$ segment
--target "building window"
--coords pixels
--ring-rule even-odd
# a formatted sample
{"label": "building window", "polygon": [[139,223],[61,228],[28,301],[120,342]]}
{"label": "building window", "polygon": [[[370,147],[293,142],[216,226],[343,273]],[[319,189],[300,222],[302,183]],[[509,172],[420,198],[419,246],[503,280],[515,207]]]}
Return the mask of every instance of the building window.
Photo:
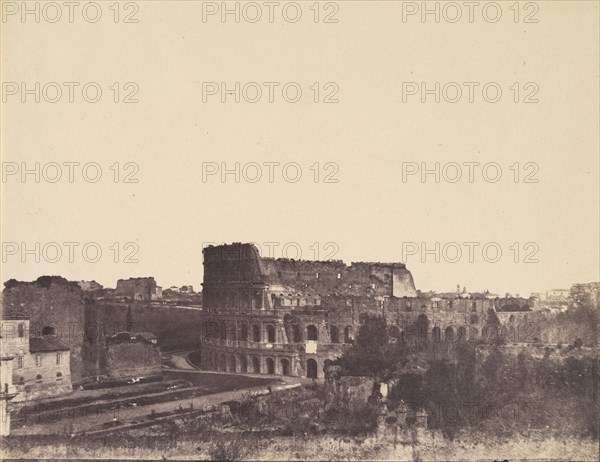
{"label": "building window", "polygon": [[56,365],[61,365],[61,353],[59,352],[57,353],[56,354]]}
{"label": "building window", "polygon": [[17,368],[23,368],[23,358],[22,356],[18,356],[17,359]]}
{"label": "building window", "polygon": [[41,367],[42,362],[42,358],[40,354],[37,354],[36,357],[36,367]]}
{"label": "building window", "polygon": [[19,323],[18,326],[18,335],[20,338],[24,337],[24,325],[23,323]]}
{"label": "building window", "polygon": [[319,279],[320,277],[320,275],[318,271],[316,274],[316,279]]}

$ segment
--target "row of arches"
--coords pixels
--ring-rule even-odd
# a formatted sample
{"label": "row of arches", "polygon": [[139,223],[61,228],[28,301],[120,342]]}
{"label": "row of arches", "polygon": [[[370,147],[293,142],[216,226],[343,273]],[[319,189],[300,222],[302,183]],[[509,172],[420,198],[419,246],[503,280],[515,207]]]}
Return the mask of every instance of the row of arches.
{"label": "row of arches", "polygon": [[[265,342],[272,343],[285,343],[278,340],[275,323],[257,324],[251,324],[245,321],[237,323],[233,322],[223,322],[219,323],[210,321],[205,323],[204,328],[204,334],[205,338],[216,339],[223,341],[231,340],[232,341],[249,341],[257,343]],[[303,328],[297,323],[286,323],[285,327],[288,343],[303,343],[305,340],[310,341],[319,341],[319,328],[314,324],[310,324]],[[332,343],[353,343],[354,339],[354,327],[350,325],[345,327],[334,325],[329,325],[329,341]]]}
{"label": "row of arches", "polygon": [[[293,366],[293,360],[288,357],[266,357],[262,362],[260,356],[252,355],[248,356],[240,354],[229,353],[229,354],[213,351],[206,354],[205,358],[209,369],[221,372],[240,373],[246,373],[278,375],[282,375],[289,376],[294,375]],[[316,360],[310,358],[306,360],[305,370],[307,378],[317,378],[318,374],[318,368]]]}

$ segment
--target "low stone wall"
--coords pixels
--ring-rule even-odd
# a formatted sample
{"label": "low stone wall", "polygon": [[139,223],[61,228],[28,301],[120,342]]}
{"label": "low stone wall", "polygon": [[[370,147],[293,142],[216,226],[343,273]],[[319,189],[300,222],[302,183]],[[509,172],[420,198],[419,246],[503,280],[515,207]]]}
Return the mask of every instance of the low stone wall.
{"label": "low stone wall", "polygon": [[136,342],[132,343],[127,342],[108,345],[106,353],[108,374],[110,378],[120,378],[150,376],[160,374],[161,368],[161,357],[159,348],[154,345],[143,342]]}

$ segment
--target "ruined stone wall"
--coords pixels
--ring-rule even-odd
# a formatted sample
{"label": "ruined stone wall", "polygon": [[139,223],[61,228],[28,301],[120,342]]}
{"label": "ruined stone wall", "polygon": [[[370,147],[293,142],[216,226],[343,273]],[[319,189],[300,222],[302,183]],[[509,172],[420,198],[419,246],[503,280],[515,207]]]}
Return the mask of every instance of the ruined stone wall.
{"label": "ruined stone wall", "polygon": [[123,343],[112,343],[108,345],[106,350],[107,360],[107,369],[108,375],[112,378],[143,377],[161,374],[161,356],[159,348],[147,342],[125,342]]}
{"label": "ruined stone wall", "polygon": [[131,309],[132,332],[152,332],[157,336],[159,345],[164,351],[187,348],[199,347],[200,335],[201,311],[196,309],[180,308],[173,306],[157,306],[149,302],[125,303],[107,300],[95,300],[91,302],[88,315],[89,324],[94,324],[98,327],[89,327],[90,337],[98,337],[92,332],[101,332],[103,336],[110,336],[122,331],[126,331],[128,327],[127,313],[129,305]]}
{"label": "ruined stone wall", "polygon": [[53,330],[58,339],[70,347],[70,359],[73,382],[78,381],[84,373],[84,339],[83,332],[85,324],[85,309],[84,294],[77,282],[70,282],[59,276],[43,276],[32,282],[9,281],[2,294],[4,306],[19,310],[30,317],[30,335],[38,337]]}
{"label": "ruined stone wall", "polygon": [[152,300],[156,298],[158,293],[156,282],[153,277],[144,277],[142,278],[131,278],[126,280],[120,279],[117,282],[117,286],[115,291],[115,295],[124,296],[132,300]]}
{"label": "ruined stone wall", "polygon": [[382,300],[395,294],[402,296],[417,295],[412,276],[402,263],[372,263],[366,262],[352,263],[349,267],[341,261],[313,261],[286,259],[261,258],[257,248],[250,244],[235,243],[230,245],[211,246],[204,249],[204,277],[203,290],[204,306],[209,310],[218,310],[234,308],[249,311],[255,309],[274,309],[293,306],[318,306],[322,297],[327,296],[350,295],[358,297],[366,296]]}

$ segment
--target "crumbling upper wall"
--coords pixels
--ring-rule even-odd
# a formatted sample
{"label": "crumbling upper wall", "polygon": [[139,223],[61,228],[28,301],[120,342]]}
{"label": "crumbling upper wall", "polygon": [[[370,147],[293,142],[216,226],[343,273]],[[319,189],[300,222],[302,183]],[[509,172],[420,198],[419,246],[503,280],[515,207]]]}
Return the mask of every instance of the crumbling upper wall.
{"label": "crumbling upper wall", "polygon": [[70,352],[72,377],[74,382],[81,378],[84,368],[83,363],[85,315],[85,305],[84,294],[77,282],[72,282],[58,276],[42,276],[35,281],[29,282],[23,282],[12,280],[6,282],[2,295],[3,299],[3,309],[11,313],[19,312],[30,317],[30,335],[39,337],[50,333],[69,346]]}

